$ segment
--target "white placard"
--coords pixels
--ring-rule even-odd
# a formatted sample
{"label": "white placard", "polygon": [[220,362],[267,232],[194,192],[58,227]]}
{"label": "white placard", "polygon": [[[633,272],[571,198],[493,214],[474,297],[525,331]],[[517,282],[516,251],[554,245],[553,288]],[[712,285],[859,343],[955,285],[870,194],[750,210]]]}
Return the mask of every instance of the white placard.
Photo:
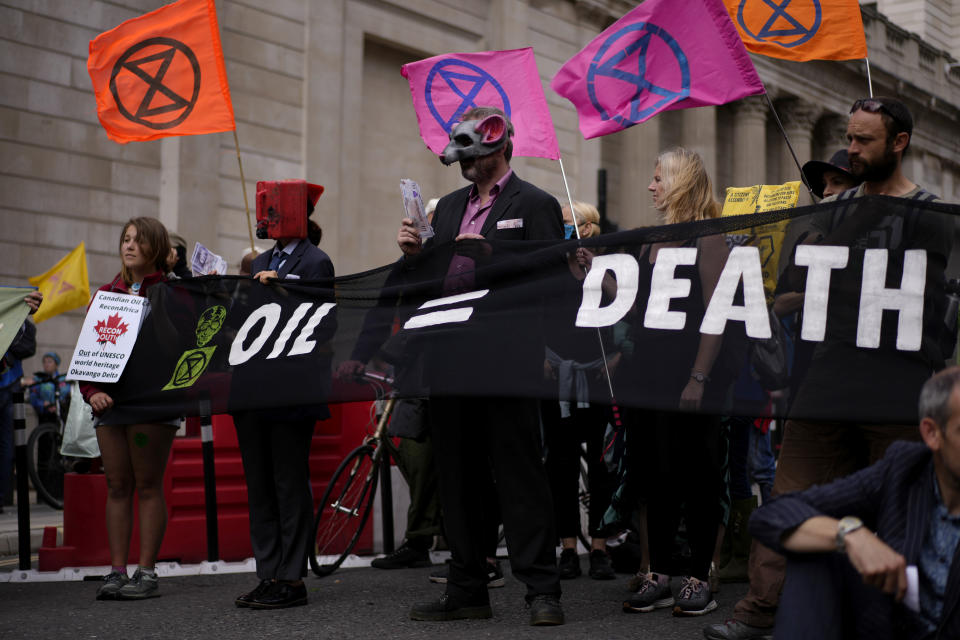
{"label": "white placard", "polygon": [[191,258],[191,269],[194,276],[200,276],[213,274],[220,275],[226,275],[227,269],[227,263],[221,256],[212,252],[201,243],[197,242]]}
{"label": "white placard", "polygon": [[67,374],[67,380],[84,380],[111,383],[119,379],[132,352],[144,313],[147,299],[135,295],[98,291],[88,310]]}

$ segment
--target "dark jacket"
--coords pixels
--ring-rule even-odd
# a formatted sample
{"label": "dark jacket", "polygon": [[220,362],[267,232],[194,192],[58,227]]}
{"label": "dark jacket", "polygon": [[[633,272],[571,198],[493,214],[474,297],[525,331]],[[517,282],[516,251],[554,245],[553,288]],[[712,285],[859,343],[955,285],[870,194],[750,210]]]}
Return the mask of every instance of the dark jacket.
{"label": "dark jacket", "polygon": [[[932,454],[929,448],[923,443],[897,442],[890,446],[884,457],[872,466],[823,486],[815,486],[807,490],[778,497],[754,513],[750,520],[750,533],[761,542],[777,552],[789,554],[781,545],[782,537],[813,516],[823,515],[839,518],[850,515],[857,516],[889,546],[905,557],[907,565],[917,565],[935,500]],[[935,638],[960,638],[960,546],[953,555],[948,579],[942,616]],[[895,616],[908,617],[913,614],[899,605]]]}

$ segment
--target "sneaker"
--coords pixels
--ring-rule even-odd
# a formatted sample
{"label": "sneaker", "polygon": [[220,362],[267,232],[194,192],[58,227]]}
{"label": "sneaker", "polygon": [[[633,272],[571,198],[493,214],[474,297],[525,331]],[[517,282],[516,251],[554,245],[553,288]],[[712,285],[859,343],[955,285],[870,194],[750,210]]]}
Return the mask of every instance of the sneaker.
{"label": "sneaker", "polygon": [[576,550],[567,548],[561,551],[558,565],[560,579],[572,579],[580,576],[582,573],[579,563],[579,557]]}
{"label": "sneaker", "polygon": [[478,603],[472,604],[462,603],[445,594],[436,601],[415,604],[411,608],[409,615],[410,620],[425,621],[444,621],[468,619],[487,619],[492,617],[492,610],[489,603]]}
{"label": "sneaker", "polygon": [[150,598],[159,596],[158,577],[155,572],[151,573],[146,572],[138,567],[135,573],[126,584],[121,587],[117,593],[118,599],[131,600],[136,600]]}
{"label": "sneaker", "polygon": [[649,612],[661,608],[672,607],[676,603],[671,592],[668,576],[651,572],[645,575],[635,597],[623,603],[623,612]]}
{"label": "sneaker", "polygon": [[533,597],[529,604],[530,612],[530,625],[535,626],[555,626],[564,624],[564,617],[559,598],[555,595],[541,594]]}
{"label": "sneaker", "polygon": [[760,627],[747,624],[735,619],[728,619],[724,623],[711,625],[704,628],[702,633],[707,640],[771,640],[774,630],[773,626]]}
{"label": "sneaker", "polygon": [[696,616],[703,615],[717,609],[718,605],[709,587],[708,583],[691,576],[683,579],[678,594],[673,612],[674,616]]}
{"label": "sneaker", "polygon": [[611,559],[606,551],[599,549],[595,549],[591,551],[589,558],[590,565],[589,574],[592,579],[599,580],[610,580],[615,579],[616,575],[612,565]]}
{"label": "sneaker", "polygon": [[[501,568],[500,560],[493,563],[487,562],[487,588],[498,588],[505,586],[505,578]],[[440,584],[447,584],[449,576],[449,563],[441,568],[430,573],[429,581]]]}
{"label": "sneaker", "polygon": [[641,569],[633,576],[628,580],[627,589],[632,592],[637,592],[645,582],[647,579],[648,571]]}
{"label": "sneaker", "polygon": [[129,582],[129,578],[125,573],[121,573],[117,571],[113,571],[103,577],[103,583],[98,589],[96,595],[96,600],[112,600],[117,599],[117,595],[121,588]]}
{"label": "sneaker", "polygon": [[370,566],[380,569],[389,569],[420,568],[432,566],[430,559],[428,550],[415,549],[406,542],[393,552],[384,557],[373,560]]}

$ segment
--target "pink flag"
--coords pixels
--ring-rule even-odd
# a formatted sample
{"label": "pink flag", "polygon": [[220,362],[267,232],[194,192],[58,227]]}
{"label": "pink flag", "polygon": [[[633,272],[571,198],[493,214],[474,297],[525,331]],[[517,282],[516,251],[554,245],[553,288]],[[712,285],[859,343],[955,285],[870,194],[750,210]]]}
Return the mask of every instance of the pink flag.
{"label": "pink flag", "polygon": [[531,47],[515,50],[446,54],[403,65],[401,72],[408,80],[421,135],[427,146],[435,153],[440,154],[449,141],[449,132],[466,110],[479,106],[492,106],[500,108],[509,116],[515,127],[513,154],[517,156],[534,156],[555,159],[559,158],[558,144]]}
{"label": "pink flag", "polygon": [[555,91],[572,102],[578,111],[581,132],[587,139],[615,132],[646,120],[662,110],[724,104],[750,95],[763,94],[765,90],[722,1],[718,0],[684,0],[681,10],[675,0],[646,0],[604,31],[560,69],[550,85]]}

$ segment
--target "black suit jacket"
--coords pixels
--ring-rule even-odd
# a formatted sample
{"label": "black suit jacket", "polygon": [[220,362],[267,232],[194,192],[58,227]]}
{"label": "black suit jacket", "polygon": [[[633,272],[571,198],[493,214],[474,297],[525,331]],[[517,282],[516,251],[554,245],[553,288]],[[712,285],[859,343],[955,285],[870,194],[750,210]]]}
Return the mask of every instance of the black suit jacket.
{"label": "black suit jacket", "polygon": [[[563,223],[560,205],[554,197],[535,186],[522,180],[514,172],[503,188],[486,219],[480,232],[487,239],[510,240],[563,240]],[[425,245],[453,241],[458,234],[470,193],[475,185],[470,185],[441,198],[436,207],[433,223],[435,234]],[[498,222],[518,219],[522,221],[521,227],[497,229]]]}
{"label": "black suit jacket", "polygon": [[[896,442],[889,447],[884,457],[872,466],[823,486],[815,486],[807,490],[778,497],[756,511],[750,519],[750,531],[759,541],[778,552],[788,554],[781,545],[782,537],[811,517],[821,515],[839,518],[849,515],[857,516],[886,543],[905,558],[908,565],[918,565],[922,545],[928,529],[929,516],[934,506],[934,477],[931,451],[924,443]],[[960,546],[953,555],[948,579],[942,616],[937,638],[960,638]],[[910,618],[913,614],[900,605],[897,616]]]}
{"label": "black suit jacket", "polygon": [[[312,244],[306,239],[301,239],[298,245],[278,270],[278,277],[282,280],[291,275],[298,279],[313,280],[335,277],[334,265],[327,254]],[[272,249],[257,256],[252,263],[250,272],[254,275],[260,271],[268,270],[273,251]]]}

